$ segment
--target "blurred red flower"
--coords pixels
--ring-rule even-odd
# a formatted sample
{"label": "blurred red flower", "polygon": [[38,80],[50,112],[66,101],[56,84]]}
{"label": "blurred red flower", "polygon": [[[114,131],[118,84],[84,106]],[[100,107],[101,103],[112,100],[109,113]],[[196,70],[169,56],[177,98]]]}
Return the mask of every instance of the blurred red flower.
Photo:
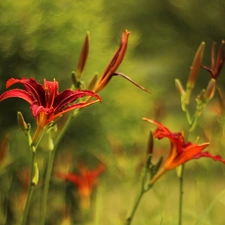
{"label": "blurred red flower", "polygon": [[98,181],[98,177],[104,172],[106,168],[105,165],[101,164],[96,168],[92,170],[87,169],[82,163],[79,167],[79,172],[78,174],[70,173],[65,174],[65,173],[58,172],[56,173],[56,177],[66,180],[72,183],[78,188],[79,194],[81,198],[81,205],[83,209],[89,209],[90,205],[90,199],[92,191],[94,187],[97,183]]}

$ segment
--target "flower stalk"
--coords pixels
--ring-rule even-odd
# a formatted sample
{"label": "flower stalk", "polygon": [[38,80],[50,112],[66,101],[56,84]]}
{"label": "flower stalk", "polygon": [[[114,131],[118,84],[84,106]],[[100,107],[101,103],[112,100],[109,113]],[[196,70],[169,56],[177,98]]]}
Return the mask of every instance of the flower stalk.
{"label": "flower stalk", "polygon": [[[25,131],[24,129],[24,132],[27,138],[28,144],[30,150],[31,156],[31,163],[30,176],[28,192],[26,201],[21,225],[26,225],[27,219],[28,214],[32,198],[34,190],[38,182],[38,170],[36,160],[36,146],[33,144],[31,135],[30,134],[30,127],[29,125]],[[18,115],[20,114],[19,112]],[[18,117],[20,117],[19,115]]]}
{"label": "flower stalk", "polygon": [[141,199],[144,193],[148,191],[152,188],[152,184],[149,184],[149,173],[151,172],[148,164],[148,161],[150,165],[152,155],[149,155],[147,159],[146,163],[143,168],[142,171],[141,185],[140,190],[134,203],[131,207],[126,218],[125,225],[130,225],[133,219],[140,202]]}
{"label": "flower stalk", "polygon": [[183,187],[183,182],[184,166],[186,164],[183,164],[179,166],[180,173],[178,177],[179,181],[179,206],[178,211],[179,209],[178,214],[178,225],[182,225],[182,221],[183,215],[182,217],[183,207],[183,196],[184,192]]}
{"label": "flower stalk", "polygon": [[46,174],[45,179],[44,187],[43,191],[43,195],[41,203],[41,218],[40,225],[44,225],[45,223],[47,207],[47,203],[49,188],[50,180],[53,166],[54,160],[55,150],[51,150],[53,151],[49,151],[48,161]]}
{"label": "flower stalk", "polygon": [[161,157],[156,165],[153,165],[152,162],[152,157],[154,144],[153,135],[151,131],[150,130],[147,146],[146,157],[144,166],[142,167],[141,180],[141,185],[140,190],[134,203],[131,207],[131,208],[128,212],[128,214],[126,218],[125,225],[130,225],[133,219],[140,202],[141,199],[144,193],[148,191],[152,188],[153,184],[154,183],[148,182],[152,180],[160,167],[162,162],[162,158]]}

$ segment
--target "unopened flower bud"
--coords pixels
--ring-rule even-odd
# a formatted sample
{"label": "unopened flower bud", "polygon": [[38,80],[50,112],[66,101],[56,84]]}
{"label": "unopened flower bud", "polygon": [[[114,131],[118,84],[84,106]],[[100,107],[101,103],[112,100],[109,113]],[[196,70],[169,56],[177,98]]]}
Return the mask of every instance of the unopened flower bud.
{"label": "unopened flower bud", "polygon": [[96,73],[92,78],[89,84],[88,85],[88,90],[93,90],[98,80],[98,74]]}
{"label": "unopened flower bud", "polygon": [[202,62],[203,55],[205,44],[206,43],[202,42],[199,47],[196,53],[192,64],[191,69],[188,80],[186,86],[187,89],[193,89],[195,85],[197,77],[198,77],[199,72]]}
{"label": "unopened flower bud", "polygon": [[161,165],[163,161],[163,157],[161,156],[158,161],[154,167],[154,174],[156,174],[161,166]]}
{"label": "unopened flower bud", "polygon": [[198,113],[198,115],[200,115],[202,111],[205,106],[205,99],[204,94],[205,96],[205,90],[203,90],[205,89],[201,90],[200,94],[197,96],[196,101],[197,103],[196,110]]}
{"label": "unopened flower bud", "polygon": [[81,77],[85,67],[87,60],[89,52],[90,41],[90,37],[89,32],[87,32],[82,48],[79,59],[76,71],[75,73],[78,79],[78,81]]}
{"label": "unopened flower bud", "polygon": [[154,143],[152,131],[150,131],[149,134],[148,142],[147,147],[147,155],[152,154],[153,153],[153,149]]}
{"label": "unopened flower bud", "polygon": [[75,87],[76,88],[80,88],[80,83],[79,79],[78,79],[76,74],[75,71],[72,71],[72,75],[71,75],[73,83],[73,84]]}
{"label": "unopened flower bud", "polygon": [[21,112],[18,112],[17,115],[17,121],[19,126],[22,130],[23,131],[25,132],[29,130],[30,128],[30,127],[25,121],[23,116]]}
{"label": "unopened flower bud", "polygon": [[177,89],[179,94],[181,95],[179,96],[183,96],[185,93],[185,91],[179,79],[175,79],[175,83],[176,89]]}
{"label": "unopened flower bud", "polygon": [[38,163],[34,163],[33,167],[34,165],[34,174],[32,180],[32,185],[35,186],[38,184],[39,178],[39,170],[37,164]]}
{"label": "unopened flower bud", "polygon": [[205,102],[207,102],[212,99],[215,93],[216,89],[216,80],[212,78],[211,78],[206,89],[204,94],[204,98]]}
{"label": "unopened flower bud", "polygon": [[197,105],[196,110],[198,113],[198,115],[199,117],[202,112],[202,111],[208,102],[209,101],[212,99],[215,93],[216,87],[216,80],[212,78],[211,78],[205,91],[204,88],[200,93],[196,99]]}
{"label": "unopened flower bud", "polygon": [[200,93],[197,97],[196,100],[198,105],[199,104],[204,102],[204,100],[205,91],[203,88]]}
{"label": "unopened flower bud", "polygon": [[186,99],[189,99],[188,93],[186,93],[179,79],[175,79],[175,85],[180,95],[181,99],[181,106],[183,111],[187,110],[186,109],[186,106],[189,102],[190,101]]}

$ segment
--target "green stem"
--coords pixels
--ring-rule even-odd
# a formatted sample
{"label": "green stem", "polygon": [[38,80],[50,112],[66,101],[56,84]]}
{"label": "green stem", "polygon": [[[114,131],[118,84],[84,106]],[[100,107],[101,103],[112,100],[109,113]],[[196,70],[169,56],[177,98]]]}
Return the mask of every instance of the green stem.
{"label": "green stem", "polygon": [[25,208],[23,214],[23,216],[22,225],[25,225],[27,220],[28,213],[30,206],[31,200],[33,195],[34,187],[29,187],[29,189],[26,202]]}
{"label": "green stem", "polygon": [[30,139],[31,141],[29,134],[28,136],[28,141],[30,148],[30,149],[32,153],[31,164],[31,168],[30,177],[29,186],[26,202],[23,214],[22,224],[20,225],[25,225],[27,220],[28,212],[29,210],[32,197],[35,186],[35,184],[33,184],[32,180],[34,176],[35,168],[34,163],[35,165],[36,151],[35,147],[31,144],[30,143]]}
{"label": "green stem", "polygon": [[192,123],[192,119],[190,115],[190,113],[188,109],[185,109],[185,112],[188,123],[190,126]]}
{"label": "green stem", "polygon": [[126,219],[125,225],[130,225],[132,221],[135,214],[137,208],[141,199],[143,194],[144,194],[145,190],[144,192],[142,188],[138,196],[137,197],[137,198],[128,215]]}
{"label": "green stem", "polygon": [[43,225],[45,224],[46,212],[47,206],[47,202],[49,187],[51,175],[53,164],[54,160],[55,150],[51,150],[53,151],[49,151],[49,155],[47,169],[46,174],[44,187],[42,200],[41,205],[41,223],[39,224]]}
{"label": "green stem", "polygon": [[61,128],[60,126],[60,131],[61,131],[56,138],[54,145],[54,149],[53,150],[49,152],[49,156],[48,161],[46,174],[44,186],[43,195],[41,205],[41,225],[44,225],[45,223],[46,213],[47,205],[47,201],[49,189],[50,180],[54,162],[54,158],[56,150],[58,146],[58,145],[66,131],[67,130],[72,118],[72,114],[70,114],[69,117],[65,118],[65,120],[62,126]]}
{"label": "green stem", "polygon": [[195,129],[198,122],[198,118],[199,118],[197,110],[196,112],[193,119],[189,129],[189,133],[191,133],[191,132],[195,130],[193,129]]}
{"label": "green stem", "polygon": [[184,165],[185,164],[181,165],[181,172],[179,178],[179,210],[178,221],[178,225],[182,225],[182,218],[183,202],[183,179],[184,169]]}
{"label": "green stem", "polygon": [[141,183],[141,188],[139,193],[131,209],[130,210],[126,219],[125,225],[130,225],[132,221],[138,206],[142,197],[144,193],[151,189],[152,185],[153,184],[148,184],[146,187],[146,181],[149,182],[148,179],[147,173],[149,172],[149,167],[148,169],[149,162],[147,161],[145,166],[143,167],[143,171]]}
{"label": "green stem", "polygon": [[[72,118],[76,117],[71,113],[70,113],[69,117],[66,117],[66,114],[65,117],[67,118],[65,118],[65,122],[62,126],[62,127],[57,128],[60,129],[61,132],[57,135],[55,139],[54,148],[57,149],[58,145],[59,144],[61,140],[68,128],[72,119]],[[62,119],[64,119],[63,117]]]}

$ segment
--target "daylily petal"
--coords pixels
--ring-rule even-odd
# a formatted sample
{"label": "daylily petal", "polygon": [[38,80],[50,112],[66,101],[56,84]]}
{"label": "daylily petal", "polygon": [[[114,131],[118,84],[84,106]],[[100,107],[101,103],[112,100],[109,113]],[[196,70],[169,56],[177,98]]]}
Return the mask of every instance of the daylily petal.
{"label": "daylily petal", "polygon": [[64,109],[67,105],[75,101],[79,98],[81,98],[85,96],[91,96],[96,98],[100,100],[101,102],[101,98],[98,95],[91,91],[86,90],[84,91],[79,91],[75,92],[69,89],[62,92],[55,97],[55,100],[53,106],[55,109],[55,111],[59,111]]}
{"label": "daylily petal", "polygon": [[117,69],[121,63],[123,59],[126,52],[128,42],[128,38],[130,33],[129,31],[125,30],[122,34],[120,42],[120,45],[110,62],[103,73],[102,77],[96,85],[94,89],[94,93],[95,91],[96,93],[102,90],[110,80]]}
{"label": "daylily petal", "polygon": [[194,156],[195,160],[196,159],[203,157],[205,157],[213,159],[215,161],[219,161],[223,163],[224,164],[225,164],[225,160],[223,160],[221,156],[217,155],[213,155],[208,152],[201,152]]}
{"label": "daylily petal", "polygon": [[75,174],[68,174],[57,172],[59,173],[54,174],[56,175],[56,177],[63,179],[64,179],[73,183],[76,185],[79,185],[80,183],[80,177]]}
{"label": "daylily petal", "polygon": [[20,84],[22,79],[26,79],[27,78],[22,78],[21,80],[13,78],[10,78],[6,83],[6,87],[7,89],[14,84],[19,82]]}
{"label": "daylily petal", "polygon": [[102,175],[102,171],[103,173],[106,169],[106,166],[104,164],[100,164],[96,169],[89,171],[88,170],[88,175],[91,177],[97,178],[95,177],[98,177],[101,173]]}
{"label": "daylily petal", "polygon": [[173,161],[170,165],[168,169],[173,169],[180,165],[181,165],[190,160],[194,158],[197,154],[201,154],[201,150],[202,151],[210,144],[208,143],[203,143],[205,144],[198,145],[192,144],[187,147],[188,148],[183,149],[183,151],[175,157]]}
{"label": "daylily petal", "polygon": [[84,188],[88,188],[90,191],[96,183],[97,179],[105,170],[105,165],[99,165],[96,169],[92,170],[88,170],[87,168],[82,165],[81,165],[79,169],[79,174],[70,173],[66,174],[58,172],[56,175],[59,179],[60,178],[67,180],[71,182],[77,186],[82,189]]}
{"label": "daylily petal", "polygon": [[45,107],[48,108],[49,106],[49,108],[53,106],[55,98],[56,95],[57,97],[58,91],[58,82],[57,82],[54,80],[53,82],[49,81],[46,81],[44,78],[44,82],[45,98],[45,103],[46,103]]}
{"label": "daylily petal", "polygon": [[96,101],[89,102],[77,103],[65,108],[64,110],[58,112],[54,112],[56,113],[52,115],[48,120],[50,122],[54,120],[65,113],[75,109],[82,108],[84,108],[95,103],[99,102],[99,100],[94,100]]}
{"label": "daylily petal", "polygon": [[138,84],[129,77],[124,74],[119,72],[116,72],[112,75],[116,76],[114,75],[120,75],[121,76],[132,83],[133,84],[144,91],[146,91],[148,93],[152,93],[149,91],[144,87]]}
{"label": "daylily petal", "polygon": [[37,117],[40,112],[45,112],[43,113],[48,114],[53,113],[54,109],[52,108],[46,108],[42,106],[40,106],[36,104],[35,104],[31,106],[32,114],[34,117]]}
{"label": "daylily petal", "polygon": [[171,133],[169,129],[160,123],[154,120],[149,119],[147,118],[143,118],[143,120],[151,123],[156,125],[157,127],[157,128],[154,133],[154,137],[160,139],[164,138],[166,137],[170,139],[171,137],[175,137],[173,136],[178,134],[175,134]]}
{"label": "daylily petal", "polygon": [[0,95],[0,101],[2,101],[8,98],[17,97],[15,98],[20,98],[26,101],[30,104],[34,103],[33,102],[33,99],[31,95],[27,92],[23,90],[18,89],[15,89],[7,91]]}
{"label": "daylily petal", "polygon": [[27,78],[17,79],[12,78],[7,81],[6,86],[7,88],[14,84],[19,83],[23,84],[27,92],[29,92],[33,97],[33,99],[36,99],[40,105],[44,105],[45,104],[44,99],[45,101],[45,90],[44,90],[42,85],[37,82],[36,81],[36,80],[32,78],[28,79]]}

